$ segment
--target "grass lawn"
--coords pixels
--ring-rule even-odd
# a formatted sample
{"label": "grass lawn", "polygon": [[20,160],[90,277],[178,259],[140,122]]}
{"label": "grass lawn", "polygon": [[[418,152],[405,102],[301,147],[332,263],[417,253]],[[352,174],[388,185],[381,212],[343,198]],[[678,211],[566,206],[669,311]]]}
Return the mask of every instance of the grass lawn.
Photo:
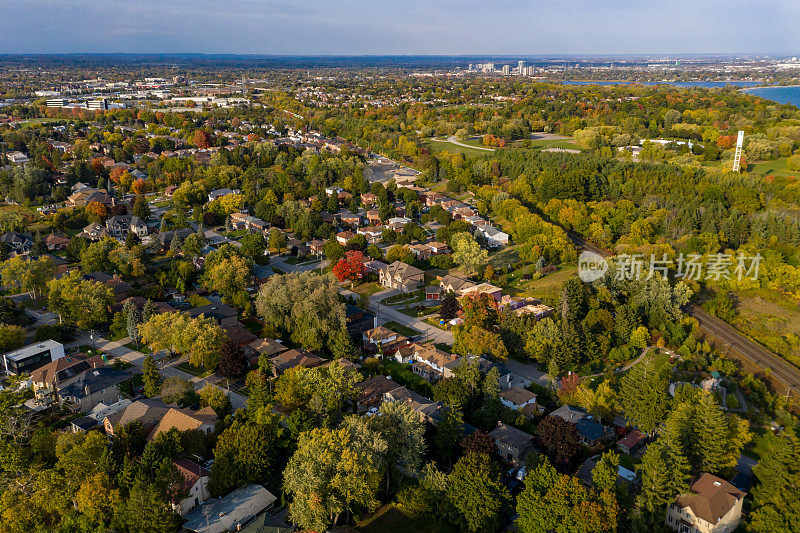
{"label": "grass lawn", "polygon": [[137,347],[136,342],[131,342],[124,345],[132,350],[137,351],[144,354],[148,354],[152,353],[149,347],[145,344],[141,344]]}
{"label": "grass lawn", "polygon": [[411,370],[411,365],[404,365],[392,359],[385,359],[381,361],[382,373],[391,377],[396,382],[401,385],[405,386],[417,393],[429,398],[433,397],[432,387],[430,383],[420,376]]}
{"label": "grass lawn", "polygon": [[800,317],[800,309],[797,302],[790,297],[766,288],[761,288],[744,291],[736,293],[738,315],[732,323],[740,331],[796,365],[800,365]]}
{"label": "grass lawn", "polygon": [[186,361],[174,366],[178,369],[198,377],[205,377],[211,374],[212,372],[203,370],[205,369],[195,367],[188,362],[189,361]]}
{"label": "grass lawn", "polygon": [[792,171],[787,168],[787,158],[781,158],[779,159],[765,161],[753,164],[750,170],[750,172],[763,176],[771,175],[800,177],[800,172],[796,171]]}
{"label": "grass lawn", "polygon": [[360,295],[372,296],[371,295],[381,291],[384,288],[377,282],[368,282],[366,283],[362,283],[352,288],[352,291],[357,293]]}
{"label": "grass lawn", "polygon": [[456,145],[445,140],[435,140],[431,139],[424,142],[424,144],[434,151],[441,151],[454,154],[459,153],[467,155],[474,155],[487,154],[492,152],[475,148],[470,148]]}
{"label": "grass lawn", "polygon": [[386,505],[367,518],[360,521],[356,524],[358,529],[363,533],[405,533],[411,531],[418,533],[444,533],[453,531],[452,527],[446,525],[427,518],[415,517],[393,505]]}
{"label": "grass lawn", "polygon": [[422,309],[407,308],[401,309],[399,311],[406,315],[412,317],[420,317],[429,315],[436,312],[440,309],[440,306],[432,306],[430,307],[425,307]]}
{"label": "grass lawn", "polygon": [[424,297],[424,291],[420,290],[407,293],[400,293],[392,296],[383,300],[382,299],[382,303],[387,305],[403,303],[411,303],[416,302],[423,301]]}
{"label": "grass lawn", "polygon": [[391,322],[386,322],[383,326],[402,335],[409,337],[412,337],[420,334],[420,332],[414,329],[396,322],[390,321]]}
{"label": "grass lawn", "polygon": [[542,278],[533,280],[523,280],[516,278],[509,284],[516,288],[520,296],[544,297],[550,294],[554,290],[558,290],[565,281],[577,273],[577,265],[565,265],[559,270]]}

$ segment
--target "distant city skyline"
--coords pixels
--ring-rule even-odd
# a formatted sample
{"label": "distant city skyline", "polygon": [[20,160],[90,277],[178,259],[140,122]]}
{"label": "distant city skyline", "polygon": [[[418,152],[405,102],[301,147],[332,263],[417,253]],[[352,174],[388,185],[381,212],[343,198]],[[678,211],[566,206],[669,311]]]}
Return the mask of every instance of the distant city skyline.
{"label": "distant city skyline", "polygon": [[175,0],[168,2],[149,0],[80,0],[72,3],[49,0],[0,0],[0,53],[162,53],[175,52],[308,55],[407,55],[664,54],[716,53],[753,54],[800,54],[800,3],[795,0],[772,0],[768,3],[750,1],[674,0],[669,2],[606,0],[566,0],[426,1],[345,0],[338,2],[314,0]]}

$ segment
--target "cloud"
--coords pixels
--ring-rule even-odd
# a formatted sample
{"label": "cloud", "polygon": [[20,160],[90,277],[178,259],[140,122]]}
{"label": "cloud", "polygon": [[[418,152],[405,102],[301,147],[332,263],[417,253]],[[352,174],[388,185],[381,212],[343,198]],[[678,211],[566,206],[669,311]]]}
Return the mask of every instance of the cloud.
{"label": "cloud", "polygon": [[0,20],[0,53],[97,52],[184,52],[290,54],[581,54],[729,52],[739,53],[798,52],[797,28],[800,24],[800,1],[772,0],[767,5],[744,0],[731,0],[722,5],[718,0],[636,0],[496,0],[492,2],[473,0],[368,0],[225,0],[83,0],[67,3],[54,0],[0,0],[5,15]]}

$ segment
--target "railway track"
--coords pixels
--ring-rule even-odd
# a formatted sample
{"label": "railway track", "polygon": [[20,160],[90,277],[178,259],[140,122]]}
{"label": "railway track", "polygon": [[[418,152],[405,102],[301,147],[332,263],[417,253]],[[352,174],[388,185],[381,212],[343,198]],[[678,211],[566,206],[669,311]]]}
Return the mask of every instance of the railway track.
{"label": "railway track", "polygon": [[[743,335],[731,325],[715,316],[704,311],[696,305],[690,305],[687,310],[689,314],[697,319],[701,327],[729,350],[732,350],[758,367],[769,371],[769,375],[790,391],[800,392],[800,369],[761,345]],[[612,255],[610,251],[601,248],[586,240],[580,235],[572,231],[568,231],[568,236],[578,247],[606,257]]]}

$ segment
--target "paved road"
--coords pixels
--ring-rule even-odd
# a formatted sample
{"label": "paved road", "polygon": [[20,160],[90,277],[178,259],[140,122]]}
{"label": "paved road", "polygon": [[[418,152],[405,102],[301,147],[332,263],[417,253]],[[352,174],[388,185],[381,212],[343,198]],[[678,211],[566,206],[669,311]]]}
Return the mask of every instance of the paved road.
{"label": "paved road", "polygon": [[458,141],[455,135],[447,137],[447,141],[451,143],[461,147],[487,151],[492,152],[496,149],[485,147],[475,146],[463,143]]}
{"label": "paved road", "polygon": [[[292,272],[304,272],[316,270],[319,270],[321,264],[319,260],[315,260],[310,262],[299,265],[292,265],[285,262],[285,258],[278,256],[272,256],[270,259],[270,266],[275,267],[287,273]],[[328,264],[328,260],[322,260],[322,269]]]}
{"label": "paved road", "polygon": [[[98,349],[111,355],[115,358],[119,358],[130,363],[137,372],[141,373],[145,354],[129,348],[123,344],[130,342],[130,338],[124,338],[119,341],[109,341],[101,337],[96,337],[94,343]],[[175,377],[192,382],[196,391],[208,384],[218,386],[212,382],[219,378],[214,375],[203,378],[198,377],[178,369],[176,365],[187,360],[183,357],[163,365],[159,364],[159,369],[163,378]],[[246,397],[233,391],[226,391],[230,399],[234,411],[246,407]],[[92,341],[86,332],[74,341],[66,345],[67,348],[82,345],[92,345]]]}

